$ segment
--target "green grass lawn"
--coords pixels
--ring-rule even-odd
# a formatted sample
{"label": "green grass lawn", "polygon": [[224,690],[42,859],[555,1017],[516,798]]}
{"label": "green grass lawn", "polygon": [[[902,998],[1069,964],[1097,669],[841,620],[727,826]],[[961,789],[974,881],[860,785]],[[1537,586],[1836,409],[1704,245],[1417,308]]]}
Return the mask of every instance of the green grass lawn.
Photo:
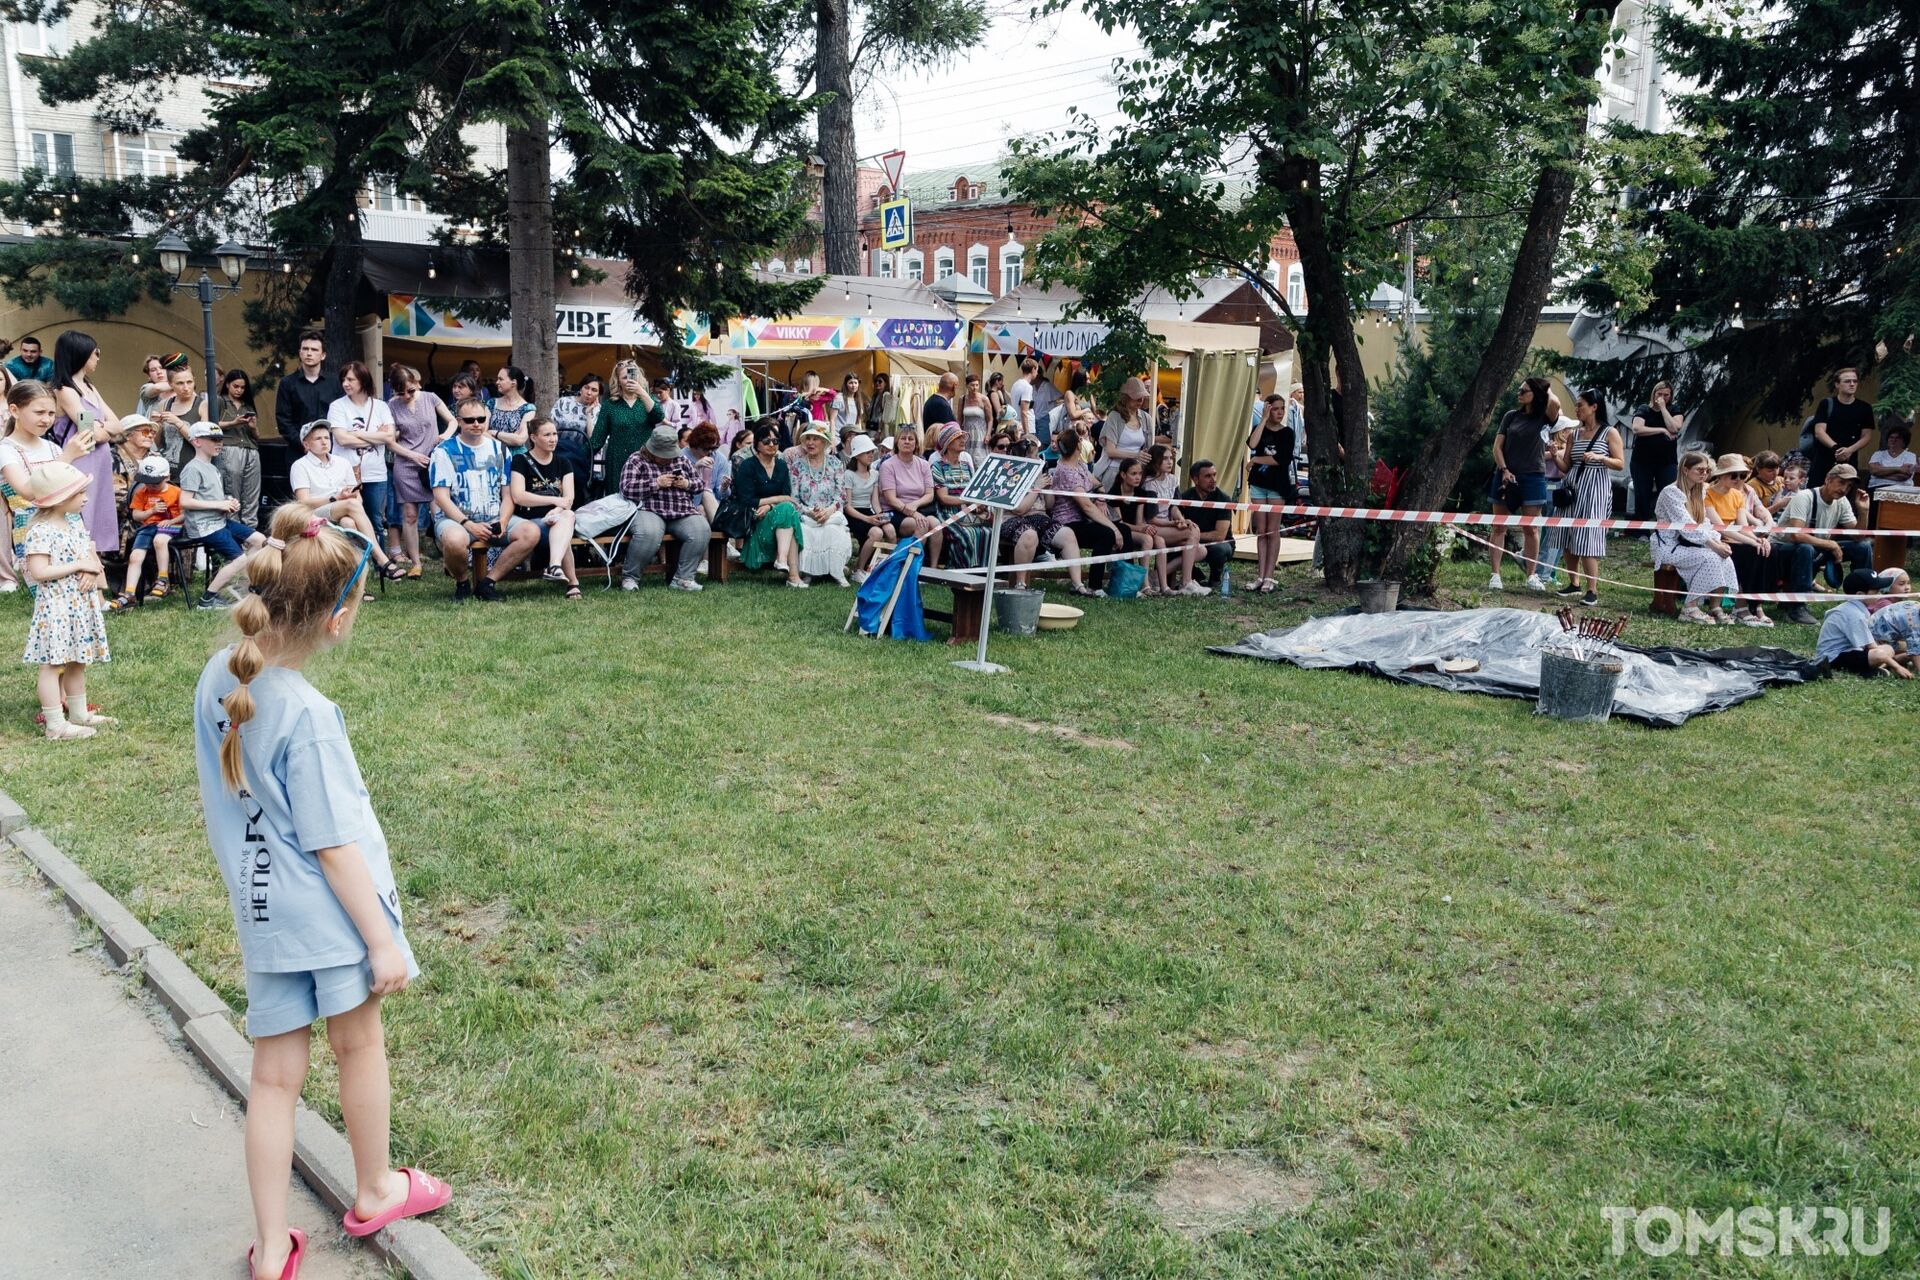
{"label": "green grass lawn", "polygon": [[[579,608],[529,584],[498,606],[452,607],[439,580],[395,586],[310,676],[342,705],[391,845],[424,980],[388,1006],[397,1158],[446,1174],[458,1190],[440,1225],[501,1276],[1277,1276],[1912,1275],[1920,1271],[1920,1145],[1913,729],[1920,685],[1838,680],[1782,690],[1675,730],[1547,723],[1525,704],[1211,656],[1204,647],[1330,608],[1295,567],[1275,597],[1094,603],[1079,632],[993,642],[1012,675],[979,678],[949,667],[956,650],[843,637],[846,592],[790,592],[746,576],[702,594],[590,592]],[[0,787],[238,1007],[243,987],[226,901],[199,822],[190,737],[190,687],[227,623],[169,602],[112,623],[115,658],[91,692],[124,726],[81,745],[37,742],[30,671],[0,689]],[[1611,1258],[1602,1206],[1889,1205],[1894,1247],[1873,1259]],[[1614,592],[1640,642],[1701,640]],[[1466,600],[1486,569],[1461,564],[1444,581]],[[1810,652],[1812,630],[1781,626],[1771,642]],[[309,1098],[333,1115],[332,1077],[319,1068]],[[16,597],[3,606],[17,644],[26,611]],[[1192,1203],[1215,1185],[1253,1202]]]}

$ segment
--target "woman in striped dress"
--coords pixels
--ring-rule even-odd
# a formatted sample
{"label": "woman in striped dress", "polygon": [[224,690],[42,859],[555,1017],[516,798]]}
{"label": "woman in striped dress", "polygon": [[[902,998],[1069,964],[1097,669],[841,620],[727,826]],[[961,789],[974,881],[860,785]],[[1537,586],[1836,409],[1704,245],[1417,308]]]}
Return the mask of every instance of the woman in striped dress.
{"label": "woman in striped dress", "polygon": [[[1738,591],[1730,548],[1711,526],[1692,529],[1660,529],[1653,535],[1654,567],[1672,566],[1686,582],[1686,597],[1679,616],[1699,624],[1734,624],[1734,619],[1721,608],[1720,597]],[[1680,458],[1677,481],[1660,491],[1654,517],[1662,523],[1694,523],[1707,526],[1705,495],[1714,465],[1711,456],[1693,449]],[[1708,600],[1710,613],[1699,606],[1703,598]]]}
{"label": "woman in striped dress", "polygon": [[[1604,422],[1605,406],[1599,394],[1591,389],[1579,393],[1575,405],[1579,428],[1561,438],[1557,461],[1563,473],[1572,478],[1576,500],[1567,513],[1572,517],[1604,520],[1610,516],[1614,473],[1625,469],[1624,444],[1618,431]],[[1566,528],[1562,547],[1569,563],[1570,581],[1558,594],[1569,596],[1581,593],[1581,578],[1585,578],[1584,605],[1596,605],[1599,561],[1606,555],[1606,531],[1602,528]]]}

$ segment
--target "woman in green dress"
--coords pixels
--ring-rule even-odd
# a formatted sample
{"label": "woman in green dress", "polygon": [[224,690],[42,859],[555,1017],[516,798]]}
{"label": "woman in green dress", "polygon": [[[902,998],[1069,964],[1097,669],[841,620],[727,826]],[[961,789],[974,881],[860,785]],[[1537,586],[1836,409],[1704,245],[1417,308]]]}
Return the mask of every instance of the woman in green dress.
{"label": "woman in green dress", "polygon": [[766,430],[758,435],[753,454],[736,463],[733,480],[733,498],[748,515],[750,522],[742,557],[748,569],[758,569],[770,563],[785,574],[788,587],[804,588],[809,585],[800,572],[798,552],[802,545],[799,508],[795,505],[787,463],[780,455],[778,433]]}
{"label": "woman in green dress", "polygon": [[646,378],[637,361],[623,360],[614,367],[615,395],[603,402],[587,445],[589,457],[606,448],[600,488],[603,493],[618,493],[622,470],[628,458],[645,444],[655,427],[665,421],[665,410],[651,395]]}

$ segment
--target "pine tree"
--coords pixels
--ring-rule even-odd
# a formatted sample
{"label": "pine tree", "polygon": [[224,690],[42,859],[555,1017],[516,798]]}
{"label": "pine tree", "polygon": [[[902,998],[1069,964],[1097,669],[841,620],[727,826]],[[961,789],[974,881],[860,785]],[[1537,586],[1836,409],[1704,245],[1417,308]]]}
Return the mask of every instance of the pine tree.
{"label": "pine tree", "polygon": [[1696,87],[1673,103],[1679,123],[1702,139],[1703,170],[1676,167],[1649,182],[1631,218],[1656,249],[1640,276],[1597,275],[1582,288],[1585,298],[1604,306],[1624,297],[1622,323],[1694,336],[1689,350],[1593,369],[1610,381],[1641,389],[1664,377],[1692,400],[1796,422],[1808,397],[1836,367],[1852,364],[1878,372],[1880,403],[1905,413],[1920,402],[1920,364],[1912,347],[1920,326],[1920,90],[1914,63],[1920,44],[1920,7],[1907,0],[1794,0],[1783,7],[1672,7],[1660,21],[1659,35],[1669,66]]}

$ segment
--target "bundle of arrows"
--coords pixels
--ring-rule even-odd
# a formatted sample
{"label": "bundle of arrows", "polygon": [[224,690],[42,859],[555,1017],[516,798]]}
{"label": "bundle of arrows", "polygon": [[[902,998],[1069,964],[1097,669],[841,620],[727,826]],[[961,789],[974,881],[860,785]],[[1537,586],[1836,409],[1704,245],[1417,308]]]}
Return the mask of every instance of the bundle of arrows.
{"label": "bundle of arrows", "polygon": [[1625,614],[1612,619],[1590,615],[1578,615],[1569,607],[1561,607],[1556,616],[1561,628],[1560,634],[1549,641],[1543,648],[1581,661],[1593,661],[1620,656],[1615,643],[1626,627],[1628,619]]}

